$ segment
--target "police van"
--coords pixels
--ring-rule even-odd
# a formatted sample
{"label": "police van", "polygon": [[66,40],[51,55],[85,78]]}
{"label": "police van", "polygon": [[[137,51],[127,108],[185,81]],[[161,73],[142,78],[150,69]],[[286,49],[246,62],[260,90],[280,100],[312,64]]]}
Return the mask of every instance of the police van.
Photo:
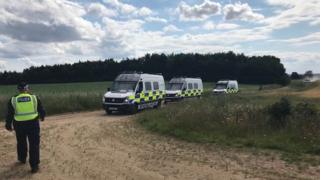
{"label": "police van", "polygon": [[168,86],[166,92],[165,102],[175,101],[180,100],[184,98],[196,97],[200,97],[202,95],[203,91],[203,84],[201,78],[186,78],[183,77],[179,78],[173,78],[169,81]]}
{"label": "police van", "polygon": [[140,110],[148,108],[154,108],[160,106],[164,99],[165,93],[165,84],[164,79],[162,75],[152,74],[147,74],[134,72],[130,73],[129,72],[118,75],[114,81],[111,89],[108,88],[108,92],[106,92],[103,98],[103,107],[108,115],[114,111],[122,112],[135,113]]}
{"label": "police van", "polygon": [[217,94],[224,93],[237,93],[239,92],[239,88],[238,83],[236,80],[222,80],[217,82],[215,87],[213,91],[213,93]]}

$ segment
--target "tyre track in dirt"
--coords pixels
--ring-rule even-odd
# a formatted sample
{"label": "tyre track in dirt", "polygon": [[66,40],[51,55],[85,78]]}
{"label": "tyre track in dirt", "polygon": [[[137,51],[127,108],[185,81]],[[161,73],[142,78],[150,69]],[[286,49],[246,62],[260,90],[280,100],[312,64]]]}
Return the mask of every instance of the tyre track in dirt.
{"label": "tyre track in dirt", "polygon": [[[320,167],[299,168],[294,165],[289,165],[282,161],[277,154],[258,151],[254,152],[228,148],[223,148],[210,144],[199,144],[186,142],[148,132],[142,128],[133,120],[134,116],[107,116],[101,111],[95,111],[54,116],[48,117],[46,121],[41,124],[41,156],[40,173],[33,175],[29,174],[29,165],[15,165],[16,154],[15,149],[15,138],[14,133],[10,133],[0,128],[0,179],[83,179],[135,179],[139,180],[162,179],[301,179],[315,179],[320,176]],[[3,123],[0,124],[3,128]]]}

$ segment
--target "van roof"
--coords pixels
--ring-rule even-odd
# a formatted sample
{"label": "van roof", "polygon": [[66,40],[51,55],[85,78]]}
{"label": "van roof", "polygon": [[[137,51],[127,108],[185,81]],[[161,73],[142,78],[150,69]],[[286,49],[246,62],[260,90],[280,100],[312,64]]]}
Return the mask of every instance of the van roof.
{"label": "van roof", "polygon": [[161,75],[153,74],[141,73],[143,74],[137,73],[123,73],[119,74],[116,78],[115,81],[138,81],[142,78],[163,78],[163,76]]}
{"label": "van roof", "polygon": [[202,79],[200,78],[184,78],[187,80],[201,80],[202,82]]}
{"label": "van roof", "polygon": [[176,78],[172,78],[169,82],[170,83],[182,83],[186,81],[202,81],[201,78],[195,78],[181,77],[174,77]]}
{"label": "van roof", "polygon": [[216,83],[224,83],[233,82],[237,82],[237,80],[220,80]]}

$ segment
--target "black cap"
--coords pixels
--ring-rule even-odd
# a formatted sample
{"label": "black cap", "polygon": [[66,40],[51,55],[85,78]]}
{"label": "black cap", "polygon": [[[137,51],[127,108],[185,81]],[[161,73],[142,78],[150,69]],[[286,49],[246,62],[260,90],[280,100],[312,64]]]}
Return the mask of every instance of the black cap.
{"label": "black cap", "polygon": [[26,82],[22,82],[18,84],[17,89],[23,91],[23,90],[27,90],[28,88],[28,84]]}

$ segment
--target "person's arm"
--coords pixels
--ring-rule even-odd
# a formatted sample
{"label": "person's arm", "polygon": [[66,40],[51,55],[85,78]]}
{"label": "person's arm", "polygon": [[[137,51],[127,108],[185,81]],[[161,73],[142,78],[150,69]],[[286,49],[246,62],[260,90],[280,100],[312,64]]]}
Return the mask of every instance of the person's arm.
{"label": "person's arm", "polygon": [[14,117],[14,109],[11,102],[11,99],[10,99],[7,106],[7,110],[6,121],[5,127],[8,131],[12,131],[13,127],[12,129],[12,124]]}
{"label": "person's arm", "polygon": [[40,120],[43,121],[45,120],[46,113],[44,108],[42,104],[40,99],[37,97],[37,104],[38,102],[37,110],[39,114]]}

